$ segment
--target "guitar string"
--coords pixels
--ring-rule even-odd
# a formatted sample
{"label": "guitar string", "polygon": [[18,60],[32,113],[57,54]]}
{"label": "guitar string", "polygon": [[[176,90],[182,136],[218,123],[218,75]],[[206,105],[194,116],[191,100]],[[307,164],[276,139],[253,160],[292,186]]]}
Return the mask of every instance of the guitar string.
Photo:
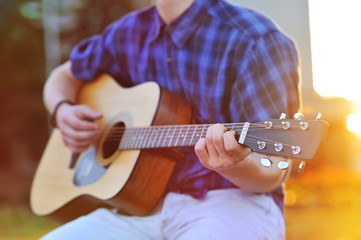
{"label": "guitar string", "polygon": [[[162,134],[166,131],[167,132],[173,131],[173,132],[177,130],[180,134],[188,133],[189,132],[194,133],[203,132],[208,127],[212,125],[210,124],[208,125],[202,125],[202,127],[195,127],[195,125],[173,125],[162,126],[140,127],[129,128],[121,127],[114,127],[110,129],[109,130],[110,134],[114,135],[119,134],[120,136],[126,132],[128,134],[136,134],[141,132],[145,133],[158,134]],[[265,126],[263,125],[253,126],[251,125],[248,130],[248,131],[253,130],[266,130]],[[227,128],[228,131],[233,131],[238,132],[243,130],[243,126],[241,129],[238,125],[237,127]],[[284,129],[282,125],[275,125],[270,129],[266,129],[268,130]],[[100,130],[103,134],[105,131]],[[300,128],[298,125],[296,128]]]}
{"label": "guitar string", "polygon": [[[127,128],[121,127],[116,129],[114,128],[109,131],[108,135],[107,140],[112,141],[112,140],[117,141],[121,137],[125,135],[131,135],[132,137],[138,135],[136,134],[141,134],[145,136],[150,135],[154,138],[158,138],[164,135],[165,138],[172,137],[172,138],[177,137],[199,137],[199,135],[205,135],[207,129],[196,129],[198,128],[190,129],[166,128],[159,128],[155,127],[151,128]],[[277,130],[286,131],[282,126],[275,126],[271,129],[265,131],[279,131]],[[252,131],[254,132],[266,130],[263,126],[262,128],[249,128],[248,132]],[[243,128],[235,128],[228,131],[234,131],[239,134]]]}
{"label": "guitar string", "polygon": [[[213,124],[204,124],[202,125],[172,125],[160,126],[140,127],[132,127],[128,128],[122,127],[116,127],[110,128],[110,132],[111,131],[115,132],[115,130],[120,133],[124,133],[126,131],[131,133],[133,131],[139,131],[143,130],[145,131],[149,130],[149,131],[153,130],[157,130],[161,131],[166,130],[179,130],[183,131],[196,130],[200,131],[201,130],[207,128]],[[252,125],[248,128],[251,129],[255,129],[259,128],[264,129],[264,125],[259,124],[257,125]],[[238,127],[243,127],[243,125],[239,126],[240,125],[234,125],[232,129],[233,130],[242,130]],[[224,124],[227,125],[228,127],[228,124]],[[102,132],[104,132],[103,129]]]}
{"label": "guitar string", "polygon": [[[161,136],[165,134],[158,135],[151,139],[147,139],[145,138],[147,137],[139,138],[131,143],[129,148],[133,149],[137,147],[138,145],[140,149],[142,145],[144,149],[145,148],[148,148],[155,145],[154,141],[158,141],[157,147],[168,147],[176,145],[177,141],[178,141],[180,136],[181,136],[183,141],[182,143],[186,142],[187,144],[184,145],[195,145],[195,144],[202,136],[203,135],[194,137],[194,133],[192,136],[188,136],[184,137],[183,136],[178,134],[179,135],[172,133],[174,134],[168,135],[166,133],[164,137]],[[255,136],[251,135],[252,131],[251,129],[247,135],[247,141],[250,142],[263,141],[266,143],[281,143],[281,142]],[[129,141],[129,137],[125,137],[122,141],[119,138],[115,139],[116,138],[110,139],[108,137],[105,142],[110,143],[112,142],[117,145],[121,142],[125,142]],[[285,143],[282,143],[283,145],[288,147],[292,147],[293,146]],[[277,129],[280,130],[284,131],[283,127]],[[174,137],[178,137],[177,138],[176,142],[174,142]],[[142,143],[145,139],[147,143]],[[128,145],[125,146],[129,146],[129,143]],[[171,139],[168,138],[171,137]]]}
{"label": "guitar string", "polygon": [[[162,135],[157,134],[150,137],[146,135],[145,136],[140,138],[132,136],[130,138],[126,133],[120,140],[120,138],[110,137],[106,138],[105,142],[108,143],[114,142],[117,143],[121,142],[121,139],[122,139],[122,142],[134,142],[128,144],[144,145],[143,141],[152,142],[147,144],[150,145],[155,145],[154,141],[158,141],[157,145],[173,145],[177,143],[178,141],[182,141],[182,143],[186,142],[190,142],[194,139],[198,141],[201,138],[206,136],[201,134],[197,135],[192,134],[191,136],[187,135],[186,136],[177,134],[160,134]],[[278,143],[280,143],[275,141],[251,135],[250,134],[255,131],[250,131],[247,135],[248,140],[251,136],[258,140],[269,142]]]}
{"label": "guitar string", "polygon": [[[267,144],[265,145],[270,144],[273,146],[272,144],[276,143],[280,143],[272,140],[269,140],[257,137],[252,135],[248,135],[247,137],[247,141],[250,143],[256,143],[260,140],[262,140]],[[172,145],[168,146],[169,145],[163,146],[163,145],[161,146],[156,146],[158,147],[150,146],[133,146],[121,148],[123,150],[127,150],[127,149],[131,150],[140,149],[154,148],[173,147],[177,147]],[[195,142],[186,142],[189,143],[182,146],[179,147],[193,146],[197,143]],[[283,146],[283,147],[287,147],[291,148],[294,146],[285,143],[281,143]]]}
{"label": "guitar string", "polygon": [[[190,138],[205,137],[206,135],[206,131],[198,131],[178,132],[174,132],[174,130],[169,130],[171,131],[163,132],[158,132],[152,131],[154,132],[148,131],[149,132],[136,131],[112,132],[107,135],[106,139],[109,141],[115,141],[121,138],[127,137],[128,138],[181,138]],[[261,131],[259,130],[250,130],[247,132],[251,132],[251,131],[255,133]],[[283,129],[274,129],[273,132],[278,131],[283,131]],[[235,131],[238,136],[241,132],[239,131]],[[140,134],[143,136],[136,136]]]}

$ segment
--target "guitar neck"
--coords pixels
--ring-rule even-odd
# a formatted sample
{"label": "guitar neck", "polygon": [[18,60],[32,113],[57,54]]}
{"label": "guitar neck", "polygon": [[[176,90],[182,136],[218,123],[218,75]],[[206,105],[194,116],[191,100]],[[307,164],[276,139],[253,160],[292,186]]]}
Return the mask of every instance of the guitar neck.
{"label": "guitar neck", "polygon": [[[121,138],[121,141],[118,148],[120,150],[147,149],[156,148],[182,147],[193,146],[198,142],[198,140],[205,137],[208,128],[212,124],[193,124],[191,125],[178,125],[160,126],[156,126],[140,128],[125,128]],[[243,127],[244,123],[231,123],[229,124],[224,124],[228,131],[235,131],[238,135]]]}
{"label": "guitar neck", "polygon": [[[245,144],[254,151],[267,154],[304,159],[312,159],[321,142],[325,135],[327,123],[321,120],[312,120],[306,121],[286,119],[270,119],[254,123],[229,123],[223,124],[228,131],[234,131],[236,134],[236,140],[241,144]],[[189,125],[174,125],[126,128],[122,126],[112,129],[108,136],[106,141],[109,145],[110,149],[126,150],[183,147],[194,146],[201,138],[205,138],[207,130],[212,124],[193,124]]]}

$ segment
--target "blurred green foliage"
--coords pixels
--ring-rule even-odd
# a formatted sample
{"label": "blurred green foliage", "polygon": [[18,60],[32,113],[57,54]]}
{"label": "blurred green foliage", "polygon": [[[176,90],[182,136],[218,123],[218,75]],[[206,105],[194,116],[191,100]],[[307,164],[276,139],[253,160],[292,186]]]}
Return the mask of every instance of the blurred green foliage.
{"label": "blurred green foliage", "polygon": [[1,85],[6,84],[11,86],[22,87],[33,85],[33,79],[44,79],[44,58],[43,35],[43,31],[41,21],[41,15],[38,8],[36,14],[31,14],[31,10],[36,6],[40,7],[41,1],[7,0],[2,0],[0,4],[0,29],[1,33],[0,44],[0,56],[1,76]]}
{"label": "blurred green foliage", "polygon": [[[0,165],[11,165],[18,164],[14,161],[24,162],[38,158],[44,145],[45,139],[47,132],[46,119],[46,115],[43,107],[41,94],[45,76],[44,69],[45,62],[44,60],[43,31],[41,21],[41,15],[29,14],[30,9],[29,6],[40,6],[41,1],[7,0],[0,0],[0,30],[1,34],[0,43],[0,94],[1,98],[0,105],[1,114],[0,123]],[[33,5],[25,5],[31,3]]]}
{"label": "blurred green foliage", "polygon": [[15,240],[19,239],[24,240],[37,239],[56,227],[57,226],[55,223],[47,221],[44,217],[37,217],[32,214],[28,208],[22,207],[16,209],[7,207],[8,206],[2,206],[0,209],[0,239],[9,240]]}

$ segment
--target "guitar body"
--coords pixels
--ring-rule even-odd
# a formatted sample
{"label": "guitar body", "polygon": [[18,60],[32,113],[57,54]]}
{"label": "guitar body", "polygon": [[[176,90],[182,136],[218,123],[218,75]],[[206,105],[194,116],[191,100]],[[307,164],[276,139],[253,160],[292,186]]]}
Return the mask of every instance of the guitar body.
{"label": "guitar body", "polygon": [[117,208],[121,213],[131,215],[147,215],[153,210],[164,193],[175,164],[174,157],[149,150],[133,150],[115,151],[105,157],[103,148],[106,136],[114,124],[119,123],[127,127],[142,127],[158,125],[189,124],[191,119],[191,109],[188,103],[152,82],[145,83],[131,88],[123,88],[108,76],[104,75],[93,82],[85,84],[79,94],[77,103],[87,105],[103,114],[103,118],[97,122],[102,131],[92,146],[78,157],[75,167],[69,166],[73,155],[64,144],[59,130],[54,129],[44,152],[33,181],[30,198],[32,211],[38,215],[47,216],[59,222],[63,223],[90,212],[100,207]]}

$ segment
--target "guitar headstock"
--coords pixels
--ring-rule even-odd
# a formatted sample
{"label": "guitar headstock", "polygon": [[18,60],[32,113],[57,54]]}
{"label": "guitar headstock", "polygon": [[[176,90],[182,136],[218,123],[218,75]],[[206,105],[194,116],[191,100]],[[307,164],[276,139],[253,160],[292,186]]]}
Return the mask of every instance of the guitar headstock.
{"label": "guitar headstock", "polygon": [[[301,163],[303,168],[305,163],[304,160],[309,160],[315,157],[316,152],[326,135],[328,124],[326,121],[320,120],[321,114],[317,115],[315,120],[303,120],[303,114],[298,113],[294,115],[294,119],[285,119],[286,115],[282,113],[280,119],[269,119],[259,122],[250,124],[249,126],[243,143],[251,148],[254,152],[264,153],[267,155],[275,155],[287,157],[294,159],[299,159],[303,160]],[[266,166],[268,163],[266,158],[262,164]]]}

